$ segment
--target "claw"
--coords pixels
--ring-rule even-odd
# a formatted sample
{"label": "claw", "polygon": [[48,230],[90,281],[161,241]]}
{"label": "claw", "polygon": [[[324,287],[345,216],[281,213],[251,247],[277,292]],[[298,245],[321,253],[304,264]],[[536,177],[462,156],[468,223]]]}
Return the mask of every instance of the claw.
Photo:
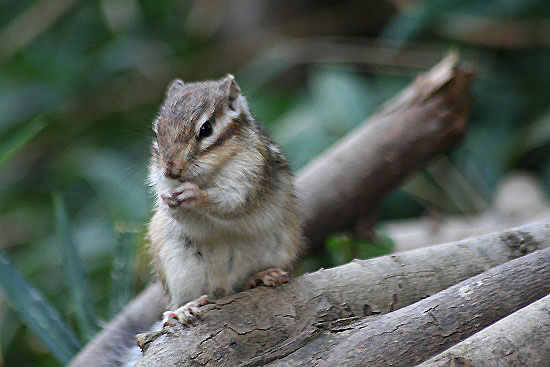
{"label": "claw", "polygon": [[164,312],[163,317],[163,326],[169,326],[174,325],[178,322],[185,326],[191,326],[195,324],[198,320],[202,320],[202,312],[204,311],[201,307],[211,303],[206,295],[203,295],[195,300],[187,303],[173,311],[168,311]]}

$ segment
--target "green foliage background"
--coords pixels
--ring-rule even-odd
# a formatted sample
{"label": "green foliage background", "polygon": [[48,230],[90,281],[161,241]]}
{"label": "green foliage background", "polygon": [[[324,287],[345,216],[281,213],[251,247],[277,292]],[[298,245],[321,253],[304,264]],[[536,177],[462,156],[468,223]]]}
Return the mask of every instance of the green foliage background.
{"label": "green foliage background", "polygon": [[[178,77],[188,80],[218,78],[229,72],[235,74],[258,120],[263,122],[286,151],[296,171],[355,126],[420,73],[430,67],[452,46],[479,71],[474,90],[475,102],[468,133],[461,146],[435,167],[422,171],[387,200],[382,211],[382,220],[418,216],[427,210],[469,215],[489,206],[500,178],[512,169],[526,169],[536,173],[550,191],[550,3],[543,0],[450,1],[382,1],[370,6],[358,1],[284,2],[276,1],[240,9],[246,2],[119,0],[83,1],[69,0],[0,0],[0,247],[0,281],[5,289],[0,300],[0,364],[19,366],[49,366],[62,364],[129,300],[149,278],[148,260],[144,251],[143,226],[150,214],[151,200],[145,182],[150,140],[150,125],[169,80]],[[375,256],[391,251],[391,240],[382,236],[379,244],[360,243],[343,233],[327,242],[327,251],[317,259],[305,259],[303,271],[341,263],[355,257]],[[480,24],[497,24],[488,32],[471,32]]]}

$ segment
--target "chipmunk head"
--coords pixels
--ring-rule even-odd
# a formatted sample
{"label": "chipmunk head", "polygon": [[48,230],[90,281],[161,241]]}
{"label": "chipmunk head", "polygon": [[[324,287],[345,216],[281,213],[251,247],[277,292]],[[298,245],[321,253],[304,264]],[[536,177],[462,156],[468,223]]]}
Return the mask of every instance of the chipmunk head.
{"label": "chipmunk head", "polygon": [[161,180],[176,183],[180,181],[205,182],[215,174],[239,149],[239,137],[247,122],[249,113],[245,99],[240,95],[240,88],[231,74],[220,80],[191,83],[185,83],[180,80],[174,80],[167,89],[165,100],[153,124],[152,165],[150,178],[153,184],[157,183]]}

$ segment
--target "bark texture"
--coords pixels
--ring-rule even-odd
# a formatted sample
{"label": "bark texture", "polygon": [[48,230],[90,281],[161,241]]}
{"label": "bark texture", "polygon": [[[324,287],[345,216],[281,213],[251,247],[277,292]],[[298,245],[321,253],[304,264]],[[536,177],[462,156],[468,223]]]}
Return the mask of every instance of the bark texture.
{"label": "bark texture", "polygon": [[[346,265],[301,276],[285,286],[275,289],[257,289],[225,298],[205,314],[204,320],[196,327],[187,329],[177,327],[167,328],[144,339],[146,354],[139,366],[160,366],[169,361],[175,365],[264,365],[272,361],[285,365],[313,365],[336,352],[333,364],[340,358],[349,358],[350,365],[367,362],[360,359],[363,354],[368,357],[376,355],[382,365],[391,362],[385,359],[406,346],[413,349],[409,355],[418,357],[429,348],[419,344],[422,340],[440,347],[424,357],[432,355],[473,332],[541,296],[550,285],[544,277],[550,274],[538,273],[530,266],[508,262],[504,270],[488,270],[486,278],[479,279],[485,287],[479,288],[477,281],[470,279],[460,286],[461,291],[445,291],[408,307],[408,311],[397,310],[493,266],[534,250],[550,246],[550,223],[541,223],[513,230],[450,244],[441,245],[366,261],[355,261]],[[486,306],[495,307],[498,311],[469,320],[466,316],[487,313]],[[429,328],[430,322],[444,329],[437,332],[453,334],[448,337],[433,335],[438,329]],[[547,250],[546,265],[550,268],[550,254]],[[515,283],[506,281],[508,275],[516,279]],[[364,317],[364,323],[349,325]],[[433,322],[432,316],[444,321]],[[435,308],[433,312],[426,312],[431,307]],[[538,281],[530,278],[540,276]],[[446,325],[447,321],[456,326]]]}
{"label": "bark texture", "polygon": [[543,298],[521,309],[459,343],[440,354],[417,366],[418,367],[433,367],[456,366],[472,367],[476,366],[495,367],[514,367],[533,366],[546,367],[550,366],[550,294]]}
{"label": "bark texture", "polygon": [[[414,83],[386,105],[383,109],[350,134],[340,143],[305,167],[297,179],[298,190],[306,222],[305,232],[312,248],[321,245],[326,237],[333,232],[360,227],[364,233],[369,231],[375,207],[386,195],[412,172],[423,167],[429,158],[436,154],[448,150],[459,141],[464,132],[464,126],[470,105],[470,88],[472,73],[459,64],[456,55],[449,55],[428,73],[418,78]],[[75,357],[70,366],[88,366],[93,359],[95,366],[108,365],[102,352],[113,346],[132,343],[128,336],[135,330],[145,330],[152,325],[149,310],[158,311],[165,306],[156,292],[149,292],[141,295],[136,307],[131,307],[127,309]],[[127,323],[119,320],[136,320],[130,330]],[[384,308],[373,303],[373,312]],[[357,226],[357,218],[362,218]]]}
{"label": "bark texture", "polygon": [[407,307],[372,320],[368,318],[346,328],[333,328],[296,352],[275,361],[270,366],[281,366],[410,366],[422,361],[442,351],[511,313],[547,295],[550,291],[550,249],[544,249],[496,267],[449,288],[435,295]]}

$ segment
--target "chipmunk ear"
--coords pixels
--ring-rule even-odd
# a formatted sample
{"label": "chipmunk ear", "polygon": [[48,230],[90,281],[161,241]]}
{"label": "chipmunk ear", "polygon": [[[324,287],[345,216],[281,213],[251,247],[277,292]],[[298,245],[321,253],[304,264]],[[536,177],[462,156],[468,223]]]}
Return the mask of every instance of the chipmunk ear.
{"label": "chipmunk ear", "polygon": [[240,88],[237,83],[234,76],[231,74],[227,74],[223,81],[224,89],[227,93],[230,100],[230,102],[232,102],[237,99],[240,94]]}
{"label": "chipmunk ear", "polygon": [[172,94],[184,86],[184,82],[182,80],[178,79],[174,79],[168,86],[166,89],[166,96],[168,96]]}

